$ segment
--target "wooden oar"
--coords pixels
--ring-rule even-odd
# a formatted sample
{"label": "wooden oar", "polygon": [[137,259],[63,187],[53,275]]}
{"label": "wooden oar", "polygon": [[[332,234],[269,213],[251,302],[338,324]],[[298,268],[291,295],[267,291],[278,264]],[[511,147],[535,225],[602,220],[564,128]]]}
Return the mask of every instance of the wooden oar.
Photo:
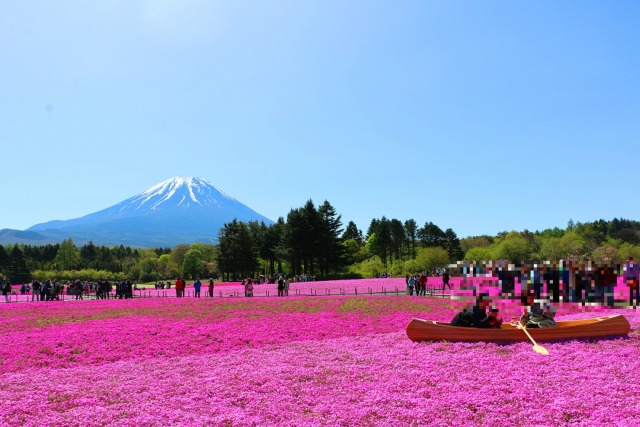
{"label": "wooden oar", "polygon": [[537,343],[526,329],[526,326],[522,325],[522,323],[518,322],[517,325],[518,328],[523,330],[533,344],[533,350],[540,354],[544,355],[548,355],[550,354],[548,350],[544,347],[538,344]]}

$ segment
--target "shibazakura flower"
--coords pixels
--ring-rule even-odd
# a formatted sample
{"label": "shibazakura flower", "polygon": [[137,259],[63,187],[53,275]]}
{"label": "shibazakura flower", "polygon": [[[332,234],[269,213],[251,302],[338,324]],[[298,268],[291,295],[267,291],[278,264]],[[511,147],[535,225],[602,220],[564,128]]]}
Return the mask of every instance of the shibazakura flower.
{"label": "shibazakura flower", "polygon": [[[628,338],[560,341],[544,344],[552,355],[544,358],[531,350],[531,343],[413,343],[403,331],[411,317],[450,320],[457,309],[446,299],[382,295],[378,296],[199,299],[148,299],[91,301],[69,304],[10,304],[0,307],[0,426],[154,426],[158,425],[265,426],[366,426],[489,425],[520,426],[543,425],[636,426],[640,417],[639,336],[633,331]],[[640,314],[633,310],[613,310],[627,316],[635,332],[640,328]],[[562,318],[588,317],[594,314],[565,311],[557,315]]]}

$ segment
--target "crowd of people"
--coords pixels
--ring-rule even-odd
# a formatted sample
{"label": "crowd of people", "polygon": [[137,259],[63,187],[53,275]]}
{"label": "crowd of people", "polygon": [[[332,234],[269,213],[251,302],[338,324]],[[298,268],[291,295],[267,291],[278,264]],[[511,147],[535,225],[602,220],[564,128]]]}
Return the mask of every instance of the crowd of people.
{"label": "crowd of people", "polygon": [[[427,292],[428,275],[426,270],[420,274],[415,273],[412,275],[406,275],[405,281],[407,288],[407,295],[413,295],[415,291],[415,295],[419,296],[421,295],[426,296]],[[451,289],[451,286],[449,282],[450,276],[448,270],[442,270],[442,282],[441,286],[443,291],[447,288]],[[432,276],[439,276],[440,271],[436,272],[435,268],[432,272]]]}
{"label": "crowd of people", "polygon": [[[276,284],[283,276],[288,277],[290,276],[287,274],[277,273],[273,275],[261,275],[256,279],[251,279],[254,285],[259,284]],[[316,275],[296,275],[292,277],[292,281],[301,282],[316,281]],[[243,280],[248,280],[247,278]]]}
{"label": "crowd of people", "polygon": [[[31,295],[30,301],[49,301],[60,300],[60,295],[66,295],[80,300],[89,295],[95,295],[95,299],[126,299],[133,298],[133,291],[139,290],[136,284],[132,284],[131,280],[126,279],[113,284],[107,280],[100,279],[95,282],[77,280],[64,283],[60,283],[56,280],[47,280],[41,283],[37,280],[20,285],[19,291],[20,295]],[[279,274],[272,276],[260,275],[257,279],[247,278],[242,280],[242,286],[246,297],[253,297],[254,285],[263,284],[277,284],[278,296],[289,296],[290,281],[302,282],[316,280],[315,276],[297,275],[292,278],[286,274]],[[183,277],[178,277],[175,282],[167,281],[157,281],[153,284],[154,290],[175,289],[176,297],[181,298],[185,297],[185,292],[188,285]],[[193,297],[201,298],[202,287],[205,286],[206,295],[210,297],[214,296],[215,283],[213,278],[204,283],[198,277],[188,286],[193,286]],[[5,302],[10,302],[10,296],[15,292],[10,281],[0,279],[0,292],[5,298]]]}
{"label": "crowd of people", "polygon": [[[30,301],[34,302],[43,301],[60,301],[60,295],[67,295],[72,297],[76,300],[83,300],[85,295],[94,294],[96,299],[110,299],[111,297],[119,299],[128,299],[133,298],[133,291],[139,289],[128,279],[118,282],[114,286],[107,280],[100,279],[95,282],[83,281],[77,280],[64,283],[60,283],[56,280],[47,280],[42,283],[36,279],[29,283],[21,285],[19,291],[21,295],[31,296]],[[5,302],[10,302],[10,297],[13,291],[10,281],[0,281],[0,288],[5,299]],[[115,287],[115,295],[113,292]]]}
{"label": "crowd of people", "polygon": [[640,277],[640,265],[631,256],[624,264],[567,261],[561,261],[557,263],[523,263],[519,266],[505,263],[494,263],[483,266],[479,269],[475,266],[463,267],[466,273],[464,277],[483,276],[497,277],[502,297],[509,299],[520,299],[521,295],[515,295],[516,282],[520,284],[520,289],[525,289],[537,300],[543,299],[556,304],[561,302],[589,303],[612,307],[619,305],[614,290],[620,277],[629,290],[628,305],[635,306],[640,305],[639,281]]}
{"label": "crowd of people", "polygon": [[[523,308],[523,313],[519,321],[523,326],[536,328],[556,326],[554,318],[557,304],[570,303],[597,305],[611,308],[625,306],[640,307],[640,265],[630,256],[624,264],[566,261],[555,263],[523,263],[519,266],[501,262],[480,266],[469,264],[462,265],[465,276],[462,287],[468,277],[488,276],[497,277],[500,294],[497,298],[518,301]],[[473,306],[457,314],[451,322],[452,326],[467,326],[484,328],[491,327],[500,327],[502,321],[497,316],[497,309],[492,309],[490,313],[486,312],[489,299],[488,294],[480,293]],[[628,290],[628,302],[616,298],[615,287],[620,282],[618,278]],[[469,287],[473,288],[473,281],[469,280]],[[516,291],[516,284],[519,284],[519,291]]]}
{"label": "crowd of people", "polygon": [[253,297],[254,285],[259,283],[263,284],[266,283],[273,284],[277,283],[277,296],[288,296],[290,288],[290,281],[287,275],[279,275],[279,276],[271,278],[271,276],[268,281],[263,281],[264,276],[260,276],[260,278],[256,280],[255,279],[247,278],[242,280],[242,285],[244,292],[245,297]]}
{"label": "crowd of people", "polygon": [[[47,280],[41,283],[37,280],[35,280],[29,284],[24,284],[20,286],[20,295],[31,295],[31,301],[53,301],[60,300],[60,295],[65,293],[65,289],[67,294],[73,292],[76,288],[78,281],[74,282],[67,282],[66,284],[62,284],[55,280]],[[3,295],[6,302],[10,302],[10,297],[12,293],[12,286],[9,280],[4,281],[0,281]],[[80,289],[84,289],[82,283]]]}
{"label": "crowd of people", "polygon": [[[185,297],[185,292],[187,285],[186,281],[180,276],[175,282],[176,297],[181,298]],[[201,293],[202,283],[199,278],[196,278],[193,283],[194,293],[194,297],[199,298],[201,297]],[[210,277],[208,284],[208,296],[213,298],[214,292],[214,279]],[[159,287],[156,283],[156,289],[162,289],[162,287]],[[167,285],[167,289],[171,288],[169,282]]]}

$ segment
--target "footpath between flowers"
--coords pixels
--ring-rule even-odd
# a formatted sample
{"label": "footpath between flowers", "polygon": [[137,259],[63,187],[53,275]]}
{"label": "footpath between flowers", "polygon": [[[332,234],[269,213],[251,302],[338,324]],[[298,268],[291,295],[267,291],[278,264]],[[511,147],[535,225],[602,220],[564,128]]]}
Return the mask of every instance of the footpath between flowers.
{"label": "footpath between flowers", "polygon": [[[447,425],[546,426],[554,425],[637,426],[640,420],[640,335],[640,314],[635,310],[611,310],[628,317],[633,331],[628,338],[564,341],[544,344],[551,353],[547,358],[531,351],[531,343],[411,343],[403,330],[412,317],[449,321],[456,310],[447,299],[399,296],[332,296],[320,298],[305,297],[99,300],[65,304],[40,303],[8,304],[1,307],[0,352],[0,426],[41,426],[45,425],[100,426],[210,425],[217,426],[408,426]],[[590,317],[591,313],[560,312],[559,318]]]}

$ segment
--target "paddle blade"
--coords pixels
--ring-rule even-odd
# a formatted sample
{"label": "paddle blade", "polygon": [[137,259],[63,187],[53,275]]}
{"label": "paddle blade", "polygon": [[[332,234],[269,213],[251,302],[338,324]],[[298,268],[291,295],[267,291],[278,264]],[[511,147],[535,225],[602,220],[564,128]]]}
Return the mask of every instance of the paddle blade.
{"label": "paddle blade", "polygon": [[548,355],[550,354],[548,350],[544,347],[538,344],[536,344],[533,346],[533,350],[540,354],[544,355]]}

